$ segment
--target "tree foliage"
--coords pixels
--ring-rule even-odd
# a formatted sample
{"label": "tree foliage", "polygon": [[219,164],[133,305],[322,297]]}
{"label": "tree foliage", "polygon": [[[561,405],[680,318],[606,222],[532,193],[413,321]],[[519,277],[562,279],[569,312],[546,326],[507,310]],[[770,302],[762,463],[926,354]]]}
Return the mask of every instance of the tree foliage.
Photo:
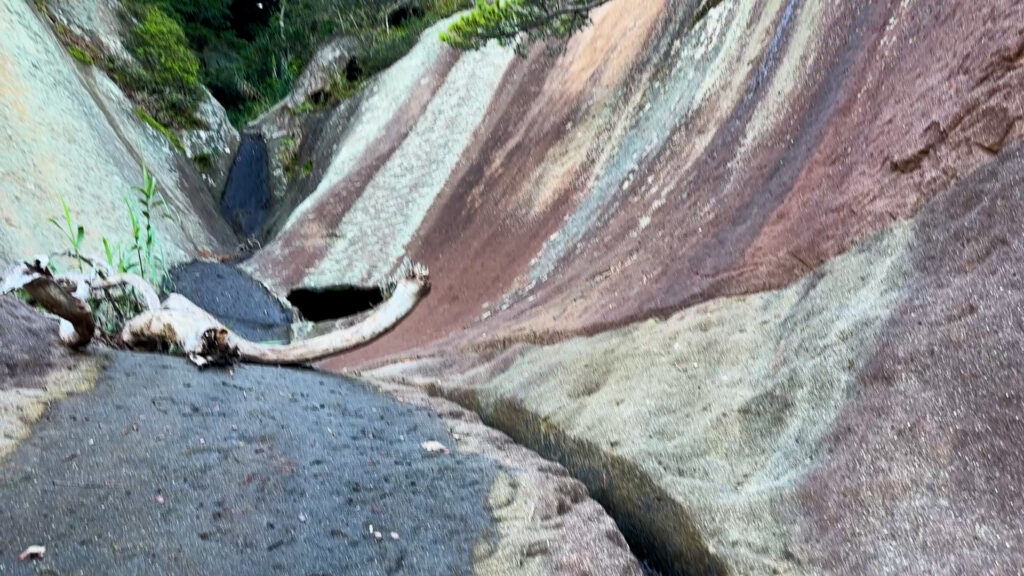
{"label": "tree foliage", "polygon": [[476,6],[468,13],[453,23],[441,37],[443,41],[456,48],[464,50],[477,50],[493,40],[504,46],[513,46],[520,55],[524,55],[533,43],[552,39],[563,41],[589,24],[589,14],[591,10],[607,2],[606,0],[477,0]]}
{"label": "tree foliage", "polygon": [[135,55],[145,72],[143,89],[158,96],[160,106],[156,113],[160,121],[167,122],[183,116],[190,117],[194,115],[201,96],[200,85],[200,62],[191,50],[181,26],[158,7],[150,6],[143,11],[140,23],[133,29],[132,40]]}
{"label": "tree foliage", "polygon": [[[136,19],[152,7],[174,19],[183,31],[189,47],[200,63],[201,81],[226,108],[235,124],[243,124],[287,95],[295,80],[318,48],[336,34],[359,39],[361,55],[355,79],[348,79],[356,85],[401,57],[414,45],[420,33],[435,22],[469,6],[468,0],[277,0],[127,0],[126,4],[134,5]],[[393,17],[399,9],[404,16],[398,21]]]}

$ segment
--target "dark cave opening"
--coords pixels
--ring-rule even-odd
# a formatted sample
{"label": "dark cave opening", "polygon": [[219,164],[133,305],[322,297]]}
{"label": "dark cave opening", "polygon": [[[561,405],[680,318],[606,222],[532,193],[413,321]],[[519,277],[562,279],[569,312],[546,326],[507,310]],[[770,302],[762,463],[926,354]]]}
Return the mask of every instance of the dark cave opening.
{"label": "dark cave opening", "polygon": [[389,27],[401,27],[411,20],[423,18],[426,13],[419,5],[412,5],[401,6],[388,13],[387,20]]}
{"label": "dark cave opening", "polygon": [[351,58],[347,63],[344,70],[344,75],[347,81],[354,83],[359,82],[363,77],[363,69],[356,58]]}
{"label": "dark cave opening", "polygon": [[350,286],[341,286],[322,289],[300,289],[294,290],[288,294],[287,299],[302,315],[307,320],[314,322],[342,319],[365,312],[379,305],[385,300],[384,295],[379,288],[373,288]]}

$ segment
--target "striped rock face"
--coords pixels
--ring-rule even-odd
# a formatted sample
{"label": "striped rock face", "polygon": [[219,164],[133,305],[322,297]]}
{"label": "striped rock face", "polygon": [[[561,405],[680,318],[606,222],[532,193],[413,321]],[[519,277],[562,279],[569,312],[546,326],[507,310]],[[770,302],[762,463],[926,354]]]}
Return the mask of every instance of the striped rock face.
{"label": "striped rock face", "polygon": [[668,573],[1011,573],[1024,555],[1021,476],[1024,472],[1024,62],[1024,3],[996,0],[966,6],[954,1],[724,0],[709,10],[695,1],[615,0],[593,13],[594,22],[560,54],[518,59],[497,47],[461,56],[439,45],[434,32],[368,90],[336,136],[319,143],[333,158],[317,189],[293,214],[280,235],[247,265],[276,290],[377,285],[405,255],[430,267],[434,291],[398,329],[369,347],[324,363],[329,370],[359,368],[381,378],[414,382],[479,411],[485,421],[572,470],[615,517],[632,545]]}

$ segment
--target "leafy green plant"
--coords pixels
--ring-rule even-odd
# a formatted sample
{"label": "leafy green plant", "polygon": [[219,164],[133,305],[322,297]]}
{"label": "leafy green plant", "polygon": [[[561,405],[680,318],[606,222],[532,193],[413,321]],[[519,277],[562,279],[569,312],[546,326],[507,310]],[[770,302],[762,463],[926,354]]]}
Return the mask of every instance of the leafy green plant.
{"label": "leafy green plant", "polygon": [[125,200],[132,232],[132,235],[126,249],[131,256],[131,264],[126,264],[127,269],[137,273],[155,286],[161,286],[167,271],[154,220],[159,210],[164,217],[170,217],[166,203],[157,189],[157,184],[155,179],[145,166],[142,166],[143,186],[133,188],[134,196],[127,196]]}
{"label": "leafy green plant", "polygon": [[61,231],[69,246],[69,253],[76,262],[79,271],[83,271],[83,259],[82,248],[85,236],[85,227],[75,224],[69,207],[65,199],[62,197],[60,198],[63,210],[64,220],[60,221],[57,217],[52,217],[47,220]]}
{"label": "leafy green plant", "polygon": [[[339,93],[350,96],[363,81],[404,55],[415,43],[420,33],[439,19],[472,6],[472,0],[417,0],[399,4],[392,0],[273,0],[262,3],[218,0],[121,0],[138,21],[146,19],[148,10],[156,9],[179,24],[191,50],[199,60],[201,80],[228,112],[228,116],[236,126],[244,125],[286,96],[314,53],[328,39],[339,36],[358,39],[362,55],[360,77],[337,86]],[[146,106],[160,121],[170,123],[151,107]]]}
{"label": "leafy green plant", "polygon": [[104,248],[106,263],[111,270],[120,273],[124,273],[132,271],[134,267],[133,263],[130,257],[126,252],[123,246],[119,243],[109,241],[106,237],[102,237],[102,243]]}
{"label": "leafy green plant", "polygon": [[151,114],[159,123],[181,127],[186,127],[198,122],[195,118],[202,95],[199,60],[190,47],[179,22],[154,5],[134,5],[133,11],[140,22],[132,29],[131,46],[140,67],[121,70],[119,76],[137,95]]}
{"label": "leafy green plant", "polygon": [[442,41],[458,49],[467,50],[480,49],[493,39],[503,46],[512,46],[521,55],[525,55],[532,43],[552,39],[564,41],[590,23],[589,12],[610,0],[477,0],[476,6],[468,13],[457,20],[441,36]]}
{"label": "leafy green plant", "polygon": [[[134,188],[124,198],[131,229],[130,243],[123,243],[112,241],[105,237],[101,239],[107,266],[103,267],[82,253],[86,234],[84,226],[75,223],[70,207],[62,196],[63,219],[55,217],[48,220],[57,227],[65,238],[69,247],[65,254],[75,262],[79,271],[84,272],[87,265],[103,277],[110,273],[136,273],[159,289],[166,286],[167,270],[155,220],[160,217],[172,219],[174,215],[160,193],[156,180],[144,164],[142,170],[142,185]],[[122,286],[102,289],[102,296],[91,299],[90,304],[101,328],[109,334],[117,333],[125,322],[142,311],[144,307],[131,288]]]}

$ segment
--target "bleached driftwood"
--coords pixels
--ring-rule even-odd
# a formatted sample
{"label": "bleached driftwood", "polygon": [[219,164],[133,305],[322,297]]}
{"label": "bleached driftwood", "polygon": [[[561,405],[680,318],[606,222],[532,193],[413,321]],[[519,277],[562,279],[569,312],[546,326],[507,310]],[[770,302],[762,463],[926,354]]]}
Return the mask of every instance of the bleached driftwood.
{"label": "bleached driftwood", "polygon": [[309,363],[365,345],[390,330],[409,314],[429,290],[429,274],[424,267],[409,267],[397,282],[390,298],[360,323],[321,336],[284,345],[267,345],[252,342],[234,333],[208,313],[181,295],[172,294],[161,304],[154,288],[142,278],[129,274],[100,278],[80,276],[53,277],[39,260],[16,268],[6,275],[0,293],[23,288],[44,308],[62,318],[61,338],[69,347],[80,348],[88,345],[96,328],[95,320],[87,302],[92,292],[126,285],[135,289],[147,309],[126,323],[119,337],[130,348],[159,348],[181,351],[199,366],[240,361],[264,364],[292,365]]}
{"label": "bleached driftwood", "polygon": [[39,258],[15,267],[4,276],[0,285],[0,294],[8,293],[19,289],[23,290],[42,307],[60,318],[59,337],[64,344],[73,349],[85,348],[92,340],[95,333],[96,323],[91,309],[87,303],[88,293],[87,283],[74,281],[69,287],[61,286],[48,269],[46,258]]}
{"label": "bleached driftwood", "polygon": [[159,310],[144,313],[127,322],[120,337],[128,346],[136,348],[157,345],[169,345],[179,348],[197,364],[202,365],[212,362],[220,362],[236,358],[250,363],[288,365],[309,363],[365,345],[390,330],[411,312],[429,289],[429,280],[425,272],[411,274],[398,282],[391,297],[363,321],[353,326],[313,338],[284,345],[266,345],[252,342],[232,332],[212,316],[182,296],[175,294],[168,297]]}

